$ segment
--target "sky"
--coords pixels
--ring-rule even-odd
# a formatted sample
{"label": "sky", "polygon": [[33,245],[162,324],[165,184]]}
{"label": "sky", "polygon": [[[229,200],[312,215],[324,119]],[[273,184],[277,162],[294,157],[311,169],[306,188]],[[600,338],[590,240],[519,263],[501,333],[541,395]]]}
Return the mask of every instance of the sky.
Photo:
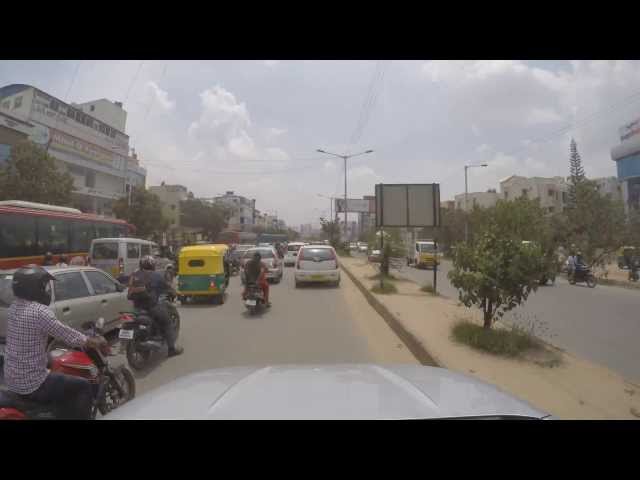
{"label": "sky", "polygon": [[293,61],[133,61],[0,61],[0,84],[27,83],[66,101],[79,103],[102,98],[122,102],[128,114],[126,132],[148,174],[147,185],[181,183],[199,197],[213,197],[229,190],[256,200],[257,209],[276,215],[292,226],[317,222],[320,216],[329,216],[329,196],[344,196],[344,160],[317,152],[318,148],[339,154],[375,150],[347,161],[348,198],[373,195],[375,183],[441,183],[441,201],[464,191],[464,164],[488,163],[488,167],[469,169],[469,192],[499,189],[499,181],[513,174],[528,176],[568,176],[569,140],[575,137],[587,177],[616,176],[615,164],[610,157],[610,149],[619,143],[618,127],[640,116],[640,61]]}

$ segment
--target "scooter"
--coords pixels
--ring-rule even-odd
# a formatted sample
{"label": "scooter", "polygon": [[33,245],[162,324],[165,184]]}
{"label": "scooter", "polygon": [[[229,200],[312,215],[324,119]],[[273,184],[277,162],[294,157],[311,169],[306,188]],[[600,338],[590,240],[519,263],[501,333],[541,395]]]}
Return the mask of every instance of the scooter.
{"label": "scooter", "polygon": [[256,313],[265,306],[265,301],[263,292],[259,285],[255,283],[249,283],[246,287],[246,293],[244,297],[244,301],[245,305],[248,310],[252,315]]}
{"label": "scooter", "polygon": [[572,274],[569,276],[568,280],[571,285],[575,285],[577,283],[586,283],[589,288],[594,288],[596,285],[596,278],[593,274],[590,268],[585,268],[580,270],[574,270]]}
{"label": "scooter", "polygon": [[[107,345],[102,351],[94,349],[77,349],[55,348],[49,352],[49,369],[54,372],[85,378],[92,384],[94,393],[91,418],[95,419],[98,412],[104,415],[135,397],[135,380],[131,371],[122,365],[114,368],[110,366],[107,357],[111,355],[111,347]],[[21,420],[26,419],[56,419],[55,406],[41,404],[23,399],[18,395],[8,391],[0,391],[0,420],[5,419]],[[101,334],[104,323],[104,319],[100,319],[96,322],[87,322],[83,327],[87,334],[93,336]]]}
{"label": "scooter", "polygon": [[[120,317],[122,324],[119,332],[120,346],[121,353],[125,352],[128,363],[131,368],[137,371],[145,369],[149,364],[154,352],[157,352],[166,346],[166,341],[162,333],[149,313],[144,310],[138,310],[131,312],[121,312]],[[169,297],[164,297],[159,300],[164,302],[167,308],[172,327],[175,331],[177,339],[180,328],[180,316],[173,302],[169,301]]]}

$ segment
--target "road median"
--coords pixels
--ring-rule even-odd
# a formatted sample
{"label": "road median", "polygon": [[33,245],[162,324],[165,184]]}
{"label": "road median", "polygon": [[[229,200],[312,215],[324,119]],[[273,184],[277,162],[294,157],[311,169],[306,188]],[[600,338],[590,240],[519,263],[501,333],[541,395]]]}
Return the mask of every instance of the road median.
{"label": "road median", "polygon": [[370,304],[381,316],[417,359],[425,365],[438,366],[479,378],[529,402],[533,405],[563,419],[636,419],[640,408],[640,386],[626,381],[618,374],[567,352],[557,351],[561,358],[561,365],[552,367],[542,366],[530,360],[506,358],[479,351],[455,342],[451,335],[451,328],[462,319],[481,324],[480,314],[459,305],[457,301],[420,291],[420,285],[410,281],[396,282],[398,294],[376,294],[370,291],[377,280],[369,278],[376,273],[374,267],[362,258],[341,258],[340,263],[343,270],[354,282]]}

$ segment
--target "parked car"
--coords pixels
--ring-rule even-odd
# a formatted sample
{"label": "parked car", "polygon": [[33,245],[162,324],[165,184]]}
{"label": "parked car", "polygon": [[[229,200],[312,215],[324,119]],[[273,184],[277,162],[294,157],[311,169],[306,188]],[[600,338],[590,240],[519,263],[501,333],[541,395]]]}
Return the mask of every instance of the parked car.
{"label": "parked car", "polygon": [[312,282],[330,283],[336,286],[340,284],[340,272],[336,253],[332,246],[318,245],[307,245],[300,248],[298,254],[294,272],[295,284],[296,287],[303,283]]}
{"label": "parked car", "polygon": [[[69,267],[44,267],[57,279],[51,283],[51,307],[60,321],[78,330],[82,330],[82,325],[89,321],[96,321],[100,318],[104,319],[104,332],[107,333],[119,327],[120,321],[120,312],[131,310],[131,303],[127,298],[126,287],[120,283],[107,273],[94,267],[78,266]],[[14,298],[12,287],[12,278],[16,269],[0,271],[0,343],[5,344],[7,324],[7,315],[8,309]]]}
{"label": "parked car", "polygon": [[306,244],[303,242],[292,242],[287,245],[287,250],[284,259],[284,266],[292,266],[295,264],[299,249]]}
{"label": "parked car", "polygon": [[381,263],[382,261],[382,254],[381,250],[377,249],[379,250],[372,250],[368,257],[368,261],[372,263]]}
{"label": "parked car", "polygon": [[244,266],[253,256],[257,250],[261,255],[262,261],[268,266],[267,280],[277,284],[281,281],[284,274],[283,262],[278,257],[278,255],[274,247],[255,247],[245,251],[242,259],[241,272],[241,281],[244,285],[246,280]]}
{"label": "parked car", "polygon": [[141,258],[147,255],[152,255],[156,260],[156,270],[165,270],[168,265],[174,263],[172,260],[162,255],[160,247],[154,242],[142,239],[122,237],[120,238],[99,238],[92,240],[89,252],[89,261],[91,266],[98,268],[110,274],[123,283],[127,282],[130,275],[139,268],[139,263]]}
{"label": "parked car", "polygon": [[367,243],[361,242],[358,248],[359,252],[364,253],[365,253],[368,251],[368,247]]}
{"label": "parked car", "polygon": [[442,368],[413,365],[338,364],[334,365],[285,365],[257,367],[247,366],[206,370],[181,377],[146,393],[126,403],[106,416],[105,420],[182,420],[245,419],[352,420],[357,419],[380,420],[437,419],[502,420],[549,420],[555,418],[524,401],[476,378]]}
{"label": "parked car", "polygon": [[358,244],[354,242],[353,242],[349,244],[349,250],[354,251],[354,250],[358,250]]}

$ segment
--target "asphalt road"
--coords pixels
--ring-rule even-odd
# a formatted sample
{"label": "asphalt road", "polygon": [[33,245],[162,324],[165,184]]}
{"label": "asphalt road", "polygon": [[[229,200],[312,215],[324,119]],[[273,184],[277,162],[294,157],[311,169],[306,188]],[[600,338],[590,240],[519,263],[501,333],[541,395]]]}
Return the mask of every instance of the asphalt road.
{"label": "asphalt road", "polygon": [[[285,276],[281,284],[271,285],[272,308],[257,316],[249,316],[241,300],[241,286],[238,276],[232,277],[226,303],[222,305],[198,304],[179,306],[181,318],[181,331],[178,343],[185,347],[184,355],[169,359],[163,354],[158,356],[158,361],[145,372],[136,372],[138,394],[186,374],[205,369],[245,365],[294,364],[359,362],[384,363],[418,363],[383,320],[369,305],[348,277],[343,274],[340,287],[311,286],[295,289],[291,267],[285,268]],[[114,362],[124,361],[120,356]]]}
{"label": "asphalt road", "polygon": [[[543,286],[530,296],[524,305],[506,314],[504,320],[525,326],[537,325],[536,334],[545,340],[567,351],[614,370],[633,382],[640,383],[640,291],[611,286],[597,285],[593,290],[583,284],[569,285],[565,278],[557,277],[555,286]],[[457,290],[448,282],[447,275],[452,263],[444,260],[438,270],[438,292],[448,297],[457,299]],[[399,273],[404,276],[422,285],[432,283],[433,271],[404,266]]]}

